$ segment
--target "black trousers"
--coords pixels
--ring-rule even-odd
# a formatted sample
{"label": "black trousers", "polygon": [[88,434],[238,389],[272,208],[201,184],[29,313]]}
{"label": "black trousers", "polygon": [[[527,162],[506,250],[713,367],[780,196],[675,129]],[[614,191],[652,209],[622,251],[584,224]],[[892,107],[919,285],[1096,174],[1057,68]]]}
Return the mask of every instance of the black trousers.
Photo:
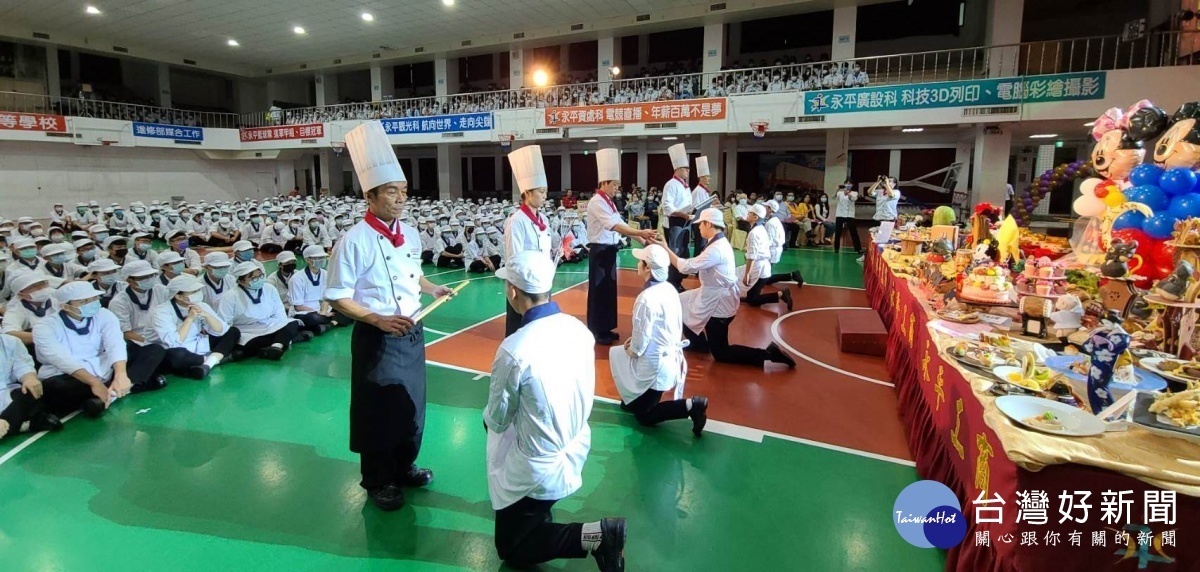
{"label": "black trousers", "polygon": [[283,251],[283,247],[280,245],[272,243],[265,243],[260,246],[259,249],[260,252],[268,254],[278,254]]}
{"label": "black trousers", "polygon": [[783,224],[785,232],[785,241],[783,247],[783,251],[795,245],[800,231],[800,227],[798,223],[792,222],[787,222]]}
{"label": "black trousers", "polygon": [[302,323],[301,329],[312,333],[319,336],[321,326],[334,327],[333,322],[337,321],[337,327],[342,327],[350,325],[354,320],[340,313],[335,311],[333,317],[327,317],[316,312],[310,312],[302,314],[297,314],[294,318]]}
{"label": "black trousers", "polygon": [[[165,349],[164,357],[161,368],[161,373],[182,374],[189,368],[203,365],[206,356],[202,356],[183,348]],[[208,336],[211,353],[219,353],[226,357],[231,355],[240,337],[240,333],[237,328],[230,327],[220,336]]]}
{"label": "black trousers", "polygon": [[749,233],[752,228],[749,222],[744,220],[737,220],[736,225],[738,230]]}
{"label": "black trousers", "polygon": [[778,282],[792,280],[792,276],[789,272],[788,274],[775,274],[769,277],[763,278],[759,278],[747,293],[743,301],[752,306],[758,307],[764,304],[779,302],[779,292],[763,294],[762,291],[765,286],[774,284]]}
{"label": "black trousers", "polygon": [[663,391],[649,389],[630,403],[621,405],[626,410],[632,412],[639,423],[645,426],[653,426],[664,421],[685,419],[689,417],[685,399],[662,402]]}
{"label": "black trousers", "polygon": [[848,230],[853,244],[856,251],[861,253],[862,249],[861,241],[857,231],[857,220],[851,217],[837,217],[835,221],[835,228],[833,240],[833,251],[837,253],[840,249],[843,230]]}
{"label": "black trousers", "polygon": [[433,264],[433,254],[434,254],[432,250],[426,250],[421,253],[422,263],[425,264]]}
{"label": "black trousers", "polygon": [[[691,254],[688,243],[690,238],[690,232],[688,228],[688,219],[677,217],[668,217],[667,222],[667,241],[672,251],[682,258],[690,258]],[[668,282],[675,286],[676,290],[683,291],[682,282],[684,275],[677,270],[673,264],[668,268]]]}
{"label": "black trousers", "polygon": [[692,237],[692,243],[693,257],[699,257],[707,245],[707,241],[705,241],[700,233],[699,226],[694,224],[691,231]]}
{"label": "black trousers", "polygon": [[[64,374],[43,380],[43,398],[46,408],[49,412],[61,417],[81,408],[82,404],[94,395],[89,386],[69,375]],[[155,376],[165,356],[165,349],[158,345],[140,346],[127,342],[126,374],[134,386],[145,384]]]}
{"label": "black trousers", "polygon": [[694,351],[708,351],[717,362],[745,365],[755,365],[761,367],[768,358],[768,354],[765,349],[753,348],[737,345],[730,345],[728,338],[728,328],[735,317],[721,318],[713,317],[709,319],[702,333],[696,334],[689,328],[685,326],[683,330],[684,336],[691,342],[687,350]]}
{"label": "black trousers", "polygon": [[656,211],[654,214],[647,213],[647,217],[649,220],[649,228],[653,229],[657,229],[659,220],[659,216]]}
{"label": "black trousers", "polygon": [[44,410],[44,399],[35,399],[32,395],[23,393],[22,388],[15,388],[10,392],[11,402],[0,414],[0,418],[9,424],[8,435],[14,435],[20,432],[23,424],[43,414]]}
{"label": "black trousers", "polygon": [[[435,266],[442,268],[461,268],[465,266],[462,258],[452,258],[444,256],[440,256]],[[457,255],[461,255],[463,252],[463,245],[454,245],[446,248],[444,252]]]}
{"label": "black trousers", "polygon": [[540,563],[563,558],[585,558],[588,554],[582,547],[582,523],[558,524],[553,522],[552,507],[558,501],[550,500],[538,500],[526,497],[509,506],[496,511],[495,542],[499,557],[509,566],[517,568],[528,568]]}
{"label": "black trousers", "polygon": [[505,336],[506,338],[516,332],[522,326],[522,316],[512,307],[510,302],[506,300],[505,327]]}
{"label": "black trousers", "polygon": [[424,329],[420,323],[405,336],[393,336],[362,322],[356,322],[351,343],[350,449],[361,456],[361,486],[369,492],[394,483],[413,466],[421,449],[426,406]]}
{"label": "black trousers", "polygon": [[299,324],[293,320],[287,323],[287,325],[272,333],[257,337],[250,340],[245,344],[241,346],[243,351],[249,355],[253,355],[266,348],[274,344],[281,344],[285,350],[289,348],[291,343],[295,339],[299,332]]}
{"label": "black trousers", "polygon": [[618,245],[592,243],[588,246],[591,254],[589,258],[589,288],[587,302],[587,326],[595,337],[606,337],[617,328],[617,261]]}
{"label": "black trousers", "polygon": [[295,239],[288,240],[283,247],[283,250],[295,252],[295,253],[299,254],[302,249],[304,245],[302,240],[298,238],[293,238]]}
{"label": "black trousers", "polygon": [[[482,261],[473,261],[468,268],[468,271],[474,273],[481,273],[490,271]],[[495,268],[499,268],[501,260],[500,255],[495,255],[488,257]]]}
{"label": "black trousers", "polygon": [[198,237],[189,237],[189,242],[190,246],[194,247],[201,246],[209,246],[209,241],[205,239]]}

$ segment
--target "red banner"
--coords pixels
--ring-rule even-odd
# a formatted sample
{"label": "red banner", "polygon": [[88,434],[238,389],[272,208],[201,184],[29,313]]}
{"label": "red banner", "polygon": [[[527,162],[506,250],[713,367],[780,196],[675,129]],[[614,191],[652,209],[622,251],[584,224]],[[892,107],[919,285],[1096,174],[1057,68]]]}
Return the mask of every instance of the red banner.
{"label": "red banner", "polygon": [[324,124],[306,124],[304,125],[294,125],[240,129],[240,141],[245,142],[266,141],[296,139],[308,139],[324,137]]}
{"label": "red banner", "polygon": [[24,131],[55,132],[66,132],[66,120],[64,116],[20,113],[0,112],[0,129]]}
{"label": "red banner", "polygon": [[570,107],[554,107],[545,109],[545,123],[547,127],[590,125],[715,120],[725,120],[727,109],[727,100],[723,98],[701,99],[623,104]]}

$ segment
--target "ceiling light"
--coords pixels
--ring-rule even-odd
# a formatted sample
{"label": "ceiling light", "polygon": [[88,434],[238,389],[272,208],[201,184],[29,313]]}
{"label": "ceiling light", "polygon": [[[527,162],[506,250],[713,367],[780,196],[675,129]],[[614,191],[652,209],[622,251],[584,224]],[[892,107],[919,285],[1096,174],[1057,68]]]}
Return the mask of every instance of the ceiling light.
{"label": "ceiling light", "polygon": [[1031,136],[1028,138],[1035,139],[1049,139],[1058,137],[1058,134],[1036,134]]}
{"label": "ceiling light", "polygon": [[367,22],[371,22],[374,21],[374,16],[371,14],[367,12],[363,12],[361,15],[362,20]]}
{"label": "ceiling light", "polygon": [[445,6],[449,7],[454,5],[454,0],[442,0],[442,4]]}
{"label": "ceiling light", "polygon": [[615,77],[615,76],[619,76],[621,72],[620,68],[616,66],[615,66],[610,69],[610,71],[611,75]]}
{"label": "ceiling light", "polygon": [[548,85],[549,81],[549,77],[545,70],[538,69],[533,74],[533,81],[536,86],[541,87]]}
{"label": "ceiling light", "polygon": [[674,136],[667,136],[663,137],[664,142],[665,141],[674,141],[678,139],[678,137]]}
{"label": "ceiling light", "polygon": [[238,41],[234,39],[228,39],[227,41],[227,45],[231,47],[236,47],[240,45]]}
{"label": "ceiling light", "polygon": [[87,14],[96,15],[102,14],[101,13],[101,12],[98,8],[94,6],[88,5],[85,10]]}
{"label": "ceiling light", "polygon": [[1095,126],[1096,122],[1094,121],[1083,124],[1085,125],[1083,126],[1086,127],[1090,127],[1088,128]]}
{"label": "ceiling light", "polygon": [[903,127],[902,132],[907,133],[916,133],[923,132],[925,128],[916,127],[914,128],[904,128]]}
{"label": "ceiling light", "polygon": [[598,140],[596,139],[584,139],[583,142],[586,143],[598,143]]}
{"label": "ceiling light", "polygon": [[294,34],[302,35],[306,33],[306,31],[303,27],[299,26],[295,26],[293,29]]}

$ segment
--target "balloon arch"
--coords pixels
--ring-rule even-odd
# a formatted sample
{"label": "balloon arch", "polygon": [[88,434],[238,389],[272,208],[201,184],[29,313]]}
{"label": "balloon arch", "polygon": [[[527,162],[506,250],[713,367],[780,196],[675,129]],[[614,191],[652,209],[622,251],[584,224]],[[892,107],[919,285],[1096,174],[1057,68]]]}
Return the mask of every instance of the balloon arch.
{"label": "balloon arch", "polygon": [[1090,163],[1086,161],[1073,161],[1075,162],[1061,164],[1044,172],[1041,176],[1015,196],[1011,213],[1019,226],[1026,227],[1030,223],[1033,211],[1038,205],[1049,193],[1062,187],[1068,186],[1077,180],[1089,177],[1093,173]]}

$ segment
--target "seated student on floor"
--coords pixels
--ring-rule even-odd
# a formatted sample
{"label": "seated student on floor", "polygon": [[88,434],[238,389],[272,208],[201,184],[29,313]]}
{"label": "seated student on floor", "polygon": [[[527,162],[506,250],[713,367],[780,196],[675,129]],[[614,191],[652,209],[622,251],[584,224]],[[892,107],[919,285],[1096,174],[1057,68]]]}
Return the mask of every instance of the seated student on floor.
{"label": "seated student on floor", "polygon": [[803,281],[799,271],[787,274],[772,275],[771,249],[772,245],[764,221],[768,214],[768,210],[762,203],[751,207],[747,216],[752,228],[746,239],[745,265],[736,269],[739,293],[747,304],[756,307],[770,303],[783,302],[790,313],[793,307],[793,300],[790,290],[784,289],[774,293],[762,294],[763,287],[783,281],[796,280],[802,287]]}
{"label": "seated student on floor", "polygon": [[326,270],[329,260],[329,255],[321,246],[308,246],[303,251],[306,268],[300,272],[294,272],[289,282],[288,292],[292,316],[303,324],[303,329],[318,337],[332,328],[349,325],[353,320],[334,311],[324,299],[328,278]]}
{"label": "seated student on floor", "polygon": [[152,238],[150,234],[145,232],[135,232],[130,238],[134,245],[128,260],[142,260],[147,262],[155,269],[159,269],[159,254],[152,250]]}
{"label": "seated student on floor", "polygon": [[290,252],[282,252],[276,258],[277,270],[269,274],[267,278],[267,284],[273,286],[278,293],[286,311],[290,314],[292,310],[290,302],[289,282],[295,273],[297,265],[297,258],[295,254]]}
{"label": "seated student on floor", "polygon": [[301,228],[302,222],[299,217],[281,217],[281,221],[286,219],[287,224],[287,228],[285,232],[286,240],[282,249],[295,253],[299,253],[302,249],[304,245]]}
{"label": "seated student on floor", "polygon": [[[671,257],[659,246],[652,244],[642,249],[633,249],[632,254],[638,261],[637,274],[646,283],[634,303],[632,336],[622,345],[610,348],[609,355],[614,382],[622,400],[622,408],[633,413],[641,425],[652,426],[664,421],[691,418],[694,435],[700,436],[706,423],[707,398],[700,396],[682,400],[687,368],[682,349],[688,343],[682,340],[682,310],[678,292],[667,280]],[[674,388],[674,400],[662,402],[663,393]]]}
{"label": "seated student on floor", "polygon": [[201,276],[201,280],[205,287],[205,303],[214,308],[219,307],[221,298],[234,287],[235,280],[228,274],[233,265],[228,255],[223,252],[209,252],[204,259],[204,272]]}
{"label": "seated student on floor", "polygon": [[108,258],[100,258],[89,264],[88,269],[87,281],[96,289],[101,291],[101,307],[106,307],[120,290],[121,285],[119,273],[122,268]]}
{"label": "seated student on floor", "polygon": [[82,238],[72,242],[75,252],[73,259],[74,263],[85,268],[96,259],[98,250],[95,244],[91,239],[86,238]]}
{"label": "seated student on floor", "polygon": [[204,287],[198,278],[185,274],[174,277],[166,287],[169,299],[152,310],[152,326],[160,342],[165,349],[165,361],[173,371],[194,379],[203,379],[219,364],[231,360],[240,336],[239,329],[229,326],[219,318],[216,311],[204,303]]}
{"label": "seated student on floor", "polygon": [[487,228],[485,239],[485,252],[496,268],[499,268],[502,264],[504,252],[504,247],[503,230],[499,227],[492,225]]}
{"label": "seated student on floor", "polygon": [[468,271],[474,273],[495,272],[500,264],[500,256],[489,254],[488,241],[485,231],[475,227],[472,223],[468,223],[466,229],[466,244],[464,260]]}
{"label": "seated student on floor", "polygon": [[166,251],[159,255],[158,261],[160,271],[159,282],[166,287],[170,280],[178,276],[186,273],[186,264],[184,260],[177,252],[171,251]]}
{"label": "seated student on floor", "polygon": [[265,268],[262,263],[255,259],[255,252],[253,244],[246,240],[242,240],[235,243],[232,248],[232,253],[231,257],[234,264],[244,262],[251,262],[256,264],[259,268],[265,272]]}
{"label": "seated student on floor", "polygon": [[36,322],[52,314],[51,303],[53,292],[47,276],[34,273],[29,273],[20,276],[12,281],[12,298],[7,304],[0,329],[0,333],[15,337],[28,347],[33,345],[32,329]]}
{"label": "seated student on floor", "polygon": [[129,353],[117,317],[100,305],[101,292],[90,283],[79,281],[65,284],[54,293],[59,311],[34,325],[33,336],[37,359],[42,365],[37,376],[42,380],[47,409],[55,415],[64,415],[81,408],[86,416],[95,417],[101,415],[113,399],[135,393],[160,389],[166,385],[166,379],[156,374],[164,355],[161,347],[151,346]]}
{"label": "seated student on floor", "polygon": [[453,218],[448,226],[441,229],[441,233],[435,247],[434,264],[440,268],[464,268],[465,251],[459,221]]}
{"label": "seated student on floor", "polygon": [[202,271],[202,260],[198,252],[191,248],[191,243],[185,231],[181,230],[172,230],[167,233],[166,240],[172,251],[182,257],[185,262],[186,268],[186,272],[198,276]]}
{"label": "seated student on floor", "polygon": [[14,262],[10,264],[7,272],[14,278],[27,273],[34,273],[45,274],[44,269],[45,262],[38,255],[38,249],[33,239],[24,237],[15,239],[10,243]]}
{"label": "seated student on floor", "polygon": [[287,224],[282,221],[278,221],[271,224],[267,225],[262,234],[259,241],[259,250],[266,254],[278,254],[283,251],[290,237],[287,228]]}
{"label": "seated student on floor", "polygon": [[252,263],[240,263],[233,268],[232,274],[236,280],[235,287],[223,296],[217,309],[219,317],[227,324],[240,330],[239,347],[246,356],[257,356],[264,359],[276,361],[282,358],[293,342],[306,342],[313,338],[312,332],[300,331],[298,322],[288,317],[278,294],[273,287],[266,283],[264,273]]}
{"label": "seated student on floor", "polygon": [[42,253],[45,258],[45,263],[41,270],[41,274],[58,280],[59,282],[72,281],[79,279],[87,274],[87,268],[69,261],[68,246],[64,244],[51,244],[43,249]]}
{"label": "seated student on floor", "polygon": [[438,240],[437,226],[435,221],[423,217],[418,220],[420,234],[422,255],[421,255],[423,264],[433,264],[433,258]]}
{"label": "seated student on floor", "polygon": [[229,247],[240,239],[240,231],[234,227],[233,221],[226,217],[220,217],[216,222],[210,226],[208,244],[209,246],[218,247]]}
{"label": "seated student on floor", "polygon": [[62,429],[62,423],[58,417],[46,410],[43,395],[43,386],[36,376],[34,364],[29,352],[21,342],[14,337],[0,335],[0,440],[7,435],[15,435],[26,430],[30,432],[55,431]]}
{"label": "seated student on floor", "polygon": [[107,254],[107,258],[116,264],[117,266],[122,267],[126,264],[128,255],[128,239],[122,236],[110,236],[102,245]]}
{"label": "seated student on floor", "polygon": [[306,217],[304,228],[301,232],[300,237],[305,247],[315,245],[327,249],[332,247],[332,239],[326,227],[319,219],[317,215],[310,215]]}
{"label": "seated student on floor", "polygon": [[250,242],[257,248],[261,241],[265,227],[262,216],[254,209],[252,209],[248,220],[242,226],[240,230],[241,239]]}
{"label": "seated student on floor", "polygon": [[[147,261],[137,260],[129,263],[121,272],[126,282],[123,291],[113,299],[108,308],[117,318],[131,355],[148,346],[162,346],[154,326],[154,310],[167,301],[169,296],[166,288],[158,281],[158,273]],[[164,357],[159,373],[169,373],[188,376],[187,368],[177,369]]]}
{"label": "seated student on floor", "polygon": [[212,227],[209,222],[205,220],[203,212],[197,211],[193,215],[191,220],[187,223],[186,230],[190,245],[194,247],[199,246],[208,246]]}

